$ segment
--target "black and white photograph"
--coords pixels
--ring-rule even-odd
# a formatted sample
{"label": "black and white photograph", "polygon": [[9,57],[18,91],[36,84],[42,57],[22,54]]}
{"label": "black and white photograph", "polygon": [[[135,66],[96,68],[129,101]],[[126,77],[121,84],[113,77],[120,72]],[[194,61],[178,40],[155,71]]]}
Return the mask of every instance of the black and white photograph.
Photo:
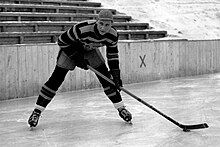
{"label": "black and white photograph", "polygon": [[7,147],[220,147],[220,0],[0,0],[0,147]]}

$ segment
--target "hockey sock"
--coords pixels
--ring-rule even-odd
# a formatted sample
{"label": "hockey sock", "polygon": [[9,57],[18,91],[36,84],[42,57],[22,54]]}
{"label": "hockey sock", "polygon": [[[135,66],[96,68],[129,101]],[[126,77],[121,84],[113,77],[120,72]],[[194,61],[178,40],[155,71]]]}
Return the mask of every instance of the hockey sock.
{"label": "hockey sock", "polygon": [[56,66],[54,71],[49,79],[42,87],[40,91],[40,93],[36,103],[36,109],[43,110],[43,108],[45,109],[46,107],[50,102],[56,94],[56,92],[64,80],[66,75],[68,72],[68,70],[60,67]]}
{"label": "hockey sock", "polygon": [[114,87],[114,89],[109,86],[109,87],[104,88],[104,92],[107,96],[112,102],[113,103],[117,103],[122,101],[122,99],[120,94],[117,90],[116,91]]}
{"label": "hockey sock", "polygon": [[[121,102],[122,100],[121,96],[117,89],[107,81],[98,75],[96,73],[96,75],[104,90],[104,92],[107,96],[112,102],[113,104]],[[103,64],[97,68],[95,69],[104,75],[109,78],[111,78],[111,76],[108,70],[108,69],[105,64]]]}

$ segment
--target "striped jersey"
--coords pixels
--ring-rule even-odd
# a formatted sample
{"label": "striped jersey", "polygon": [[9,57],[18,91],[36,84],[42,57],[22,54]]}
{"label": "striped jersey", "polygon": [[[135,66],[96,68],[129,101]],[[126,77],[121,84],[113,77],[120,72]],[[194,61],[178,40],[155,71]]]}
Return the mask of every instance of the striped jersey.
{"label": "striped jersey", "polygon": [[77,50],[74,44],[79,43],[83,45],[84,46],[84,50],[88,51],[91,50],[96,49],[99,47],[106,46],[106,54],[109,67],[111,70],[118,69],[119,69],[119,59],[117,43],[118,43],[118,34],[115,28],[111,27],[110,31],[107,33],[103,35],[100,34],[97,28],[96,20],[90,20],[88,21],[84,21],[74,25],[74,26],[69,29],[59,36],[58,41],[58,45],[59,45],[61,49],[76,50]]}

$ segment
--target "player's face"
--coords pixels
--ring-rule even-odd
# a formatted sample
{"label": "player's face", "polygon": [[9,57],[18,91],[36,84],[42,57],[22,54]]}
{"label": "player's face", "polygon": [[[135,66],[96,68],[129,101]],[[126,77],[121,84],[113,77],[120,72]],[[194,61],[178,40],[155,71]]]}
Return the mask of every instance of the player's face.
{"label": "player's face", "polygon": [[103,35],[109,32],[110,29],[112,25],[112,21],[108,20],[98,20],[97,23],[97,27],[100,34]]}

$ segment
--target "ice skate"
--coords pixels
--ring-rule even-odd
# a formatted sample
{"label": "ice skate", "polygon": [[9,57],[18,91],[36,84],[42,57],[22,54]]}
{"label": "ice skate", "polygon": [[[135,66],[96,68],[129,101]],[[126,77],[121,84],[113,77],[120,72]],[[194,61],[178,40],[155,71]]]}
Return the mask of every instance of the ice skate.
{"label": "ice skate", "polygon": [[125,106],[118,108],[119,114],[120,117],[125,121],[130,124],[132,124],[131,120],[132,118],[132,116],[130,112],[125,108]]}
{"label": "ice skate", "polygon": [[32,128],[37,126],[41,112],[40,110],[35,109],[32,113],[29,119],[28,118],[28,123],[30,126]]}

